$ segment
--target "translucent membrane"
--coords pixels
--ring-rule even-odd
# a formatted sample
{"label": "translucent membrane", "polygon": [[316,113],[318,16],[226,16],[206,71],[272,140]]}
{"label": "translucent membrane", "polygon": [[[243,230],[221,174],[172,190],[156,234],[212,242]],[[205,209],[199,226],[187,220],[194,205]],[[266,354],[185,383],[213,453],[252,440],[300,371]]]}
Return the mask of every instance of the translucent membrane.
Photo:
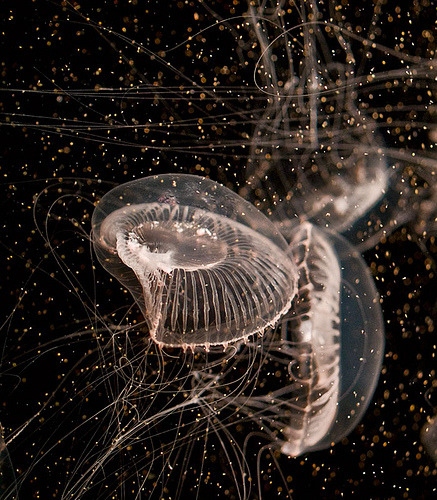
{"label": "translucent membrane", "polygon": [[302,224],[291,233],[290,253],[299,269],[298,290],[291,309],[280,324],[281,352],[289,354],[291,383],[288,388],[290,392],[281,391],[278,403],[285,406],[278,414],[278,422],[286,424],[281,430],[285,439],[281,448],[281,452],[295,456],[310,451],[326,448],[345,437],[358,423],[371,401],[381,369],[384,347],[384,330],[379,298],[369,271],[363,259],[345,239],[336,235],[320,231],[310,224]]}
{"label": "translucent membrane", "polygon": [[[260,339],[255,339],[235,352],[234,358],[224,363],[216,363],[216,369],[198,370],[198,378],[205,377],[201,386],[210,407],[223,409],[230,407],[233,415],[237,413],[257,423],[272,441],[272,445],[286,455],[297,456],[310,451],[327,448],[349,434],[359,422],[371,401],[381,369],[384,349],[384,331],[378,295],[365,262],[352,246],[343,238],[320,229],[309,223],[302,223],[287,234],[289,243],[288,256],[296,266],[298,277],[296,293],[289,310],[279,321],[277,328],[268,332]],[[241,373],[249,374],[242,384]],[[211,386],[212,378],[218,382]]]}
{"label": "translucent membrane", "polygon": [[295,266],[287,254],[287,243],[268,219],[243,199],[228,189],[210,180],[183,174],[156,176],[138,180],[119,186],[105,195],[94,212],[92,221],[95,251],[102,265],[124,285],[129,289],[142,310],[153,339],[161,345],[187,347],[223,345],[245,338],[275,324],[288,309],[295,292],[297,276]]}
{"label": "translucent membrane", "polygon": [[370,214],[380,230],[392,221],[394,213],[381,205],[392,181],[392,171],[384,154],[387,149],[378,130],[378,123],[365,113],[357,93],[361,69],[354,56],[355,39],[346,29],[336,29],[318,21],[322,17],[317,2],[301,2],[300,11],[303,21],[298,42],[295,27],[278,18],[276,11],[270,20],[265,10],[261,17],[253,6],[249,8],[250,18],[259,43],[263,49],[256,72],[257,84],[270,97],[263,116],[258,122],[253,135],[247,169],[247,185],[240,190],[243,197],[253,194],[276,219],[282,222],[293,221],[296,213],[302,219],[324,228],[343,233],[355,243],[360,243],[374,233],[365,224],[354,227],[365,214]]}
{"label": "translucent membrane", "polygon": [[426,451],[433,461],[437,464],[437,416],[433,416],[424,426],[421,431],[421,440],[424,446]]}
{"label": "translucent membrane", "polygon": [[281,327],[281,333],[285,352],[290,355],[291,398],[292,405],[285,420],[285,427],[282,432],[286,440],[283,444],[281,450],[285,454],[296,456],[315,446],[323,440],[333,425],[337,412],[340,387],[340,360],[341,340],[340,315],[340,289],[341,275],[337,257],[329,242],[311,224],[303,224],[294,231],[289,252],[299,269],[299,289],[293,308],[283,320]]}

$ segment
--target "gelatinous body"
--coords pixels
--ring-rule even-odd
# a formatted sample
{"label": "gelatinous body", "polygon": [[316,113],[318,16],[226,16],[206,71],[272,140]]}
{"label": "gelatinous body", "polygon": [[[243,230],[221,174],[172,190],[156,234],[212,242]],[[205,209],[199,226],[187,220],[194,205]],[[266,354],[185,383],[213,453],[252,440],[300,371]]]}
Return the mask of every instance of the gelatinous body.
{"label": "gelatinous body", "polygon": [[[197,378],[201,381],[196,400],[227,407],[236,405],[250,416],[254,410],[261,410],[262,419],[283,454],[296,456],[309,450],[323,448],[339,440],[355,426],[369,402],[377,381],[383,353],[383,326],[376,292],[362,259],[338,236],[324,234],[309,223],[298,225],[287,235],[289,245],[265,217],[241,198],[213,181],[188,175],[162,175],[138,180],[119,186],[103,197],[93,216],[94,245],[100,261],[121,283],[129,288],[147,320],[150,334],[158,345],[188,348],[237,345],[232,363],[237,371],[242,359],[250,359],[250,352],[257,342],[253,337],[256,332],[264,337],[259,344],[268,371],[278,363],[280,384],[262,384],[270,390],[266,392],[253,381],[230,401],[220,389],[206,383],[214,370],[206,359],[196,361]],[[220,369],[215,375],[221,387],[233,386],[234,370],[224,372]],[[243,339],[250,347],[237,344]],[[273,435],[275,429],[281,433],[281,437]]]}
{"label": "gelatinous body", "polygon": [[[363,65],[355,57],[359,51],[356,34],[324,20],[316,2],[300,2],[300,13],[302,24],[297,27],[286,23],[285,19],[277,17],[277,10],[249,8],[251,26],[262,49],[256,73],[258,87],[269,96],[266,108],[254,131],[247,167],[247,185],[240,190],[240,194],[256,198],[274,218],[284,224],[291,221],[296,213],[312,223],[343,234],[362,249],[371,247],[380,232],[390,233],[399,225],[414,219],[414,210],[405,211],[406,199],[415,195],[406,186],[403,170],[406,165],[398,151],[390,150],[384,140],[391,134],[383,134],[377,121],[378,113],[369,113],[359,100],[357,90],[364,82],[372,81],[371,77],[359,73]],[[433,197],[432,189],[436,166],[434,159],[423,158],[423,167],[418,167],[429,186],[428,195]],[[432,75],[426,64],[417,68],[416,75]],[[397,54],[378,47],[384,57]],[[423,213],[428,203],[419,208]]]}
{"label": "gelatinous body", "polygon": [[[384,156],[381,138],[375,133],[376,125],[371,118],[360,112],[355,101],[355,63],[347,32],[332,28],[334,35],[327,41],[324,23],[318,23],[319,15],[317,3],[302,4],[302,21],[311,20],[303,29],[304,49],[291,52],[294,28],[288,29],[283,23],[272,40],[272,25],[252,7],[250,11],[252,24],[264,50],[259,60],[261,88],[272,97],[263,117],[255,130],[248,167],[248,178],[250,189],[261,188],[267,198],[273,196],[275,200],[274,216],[284,222],[296,212],[313,223],[340,232],[347,230],[375,204],[388,189],[390,173]],[[331,59],[330,46],[337,59]],[[277,86],[280,79],[283,86]],[[276,62],[280,57],[281,65]]]}
{"label": "gelatinous body", "polygon": [[433,461],[437,463],[437,419],[434,417],[429,420],[421,430],[421,439],[424,446],[428,454]]}
{"label": "gelatinous body", "polygon": [[[393,496],[393,485],[418,496],[433,489],[429,458],[420,445],[417,430],[426,417],[421,405],[435,365],[434,318],[435,241],[419,248],[410,240],[436,230],[435,161],[430,145],[435,97],[435,40],[432,35],[435,0],[413,8],[368,1],[359,9],[351,2],[298,2],[269,0],[229,6],[229,2],[155,2],[147,13],[133,2],[127,11],[122,2],[107,9],[51,3],[26,15],[13,1],[6,34],[8,53],[3,74],[1,126],[5,136],[5,282],[7,322],[2,325],[2,387],[6,387],[2,413],[6,440],[22,498],[100,499],[113,498],[279,498],[335,497],[339,489],[351,498],[366,485],[383,497]],[[128,206],[119,197],[101,213],[107,235],[120,223],[109,241],[95,242],[103,224],[91,232],[90,219],[97,199],[124,180],[169,171],[206,174],[239,192],[278,225],[266,232],[208,203],[199,206],[178,186],[148,200],[139,199]],[[338,230],[362,249],[378,244],[382,235],[406,224],[365,256],[382,294],[388,328],[388,347],[382,384],[362,426],[339,447],[296,460],[287,457],[325,448],[341,439],[356,425],[370,400],[380,368],[382,333],[376,292],[362,258],[340,238],[322,229]],[[278,288],[265,285],[276,273],[278,263],[294,284],[286,283],[291,305],[282,315]],[[250,262],[254,254],[271,259],[273,267],[258,269]],[[89,241],[95,244],[103,264],[124,286],[97,265]],[[226,262],[243,262],[238,277]],[[30,17],[38,30],[21,28]],[[130,289],[144,314],[140,314],[126,287]],[[240,251],[237,240],[247,240],[246,251]],[[235,196],[229,205],[243,206]],[[183,195],[183,210],[175,203]]]}
{"label": "gelatinous body", "polygon": [[152,338],[161,345],[190,347],[216,345],[226,346],[230,342],[246,338],[271,326],[288,310],[295,291],[295,268],[286,255],[286,242],[265,216],[229,190],[209,180],[187,175],[164,175],[137,180],[114,189],[103,198],[93,216],[94,247],[101,263],[130,290],[147,320]]}
{"label": "gelatinous body", "polygon": [[[254,340],[237,352],[235,363],[245,364],[251,357],[253,348],[260,350],[259,358],[263,360],[255,386],[251,384],[232,400],[241,412],[256,420],[281,452],[287,455],[297,456],[309,451],[327,448],[350,433],[362,417],[370,402],[379,377],[384,347],[384,330],[378,298],[372,279],[362,258],[347,241],[336,235],[322,232],[307,222],[295,228],[289,236],[289,255],[298,269],[298,288],[290,309],[281,319],[276,329],[266,333],[261,341]],[[205,398],[219,406],[230,404],[218,389]],[[231,374],[226,372],[220,381],[229,391]]]}

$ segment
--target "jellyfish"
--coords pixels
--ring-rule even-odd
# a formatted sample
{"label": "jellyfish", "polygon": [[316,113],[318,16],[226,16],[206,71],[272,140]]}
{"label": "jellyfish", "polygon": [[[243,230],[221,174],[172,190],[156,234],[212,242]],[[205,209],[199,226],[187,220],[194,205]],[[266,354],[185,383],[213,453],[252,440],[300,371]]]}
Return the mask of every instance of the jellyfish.
{"label": "jellyfish", "polygon": [[285,255],[286,245],[280,234],[249,204],[213,182],[186,175],[166,175],[136,180],[113,189],[102,199],[93,215],[93,230],[96,253],[103,266],[129,289],[140,307],[149,326],[150,335],[160,345],[190,347],[214,345],[225,346],[229,343],[246,338],[273,326],[288,309],[295,290],[295,270],[293,264]]}
{"label": "jellyfish", "polygon": [[[435,65],[434,2],[421,2],[412,9],[376,2],[359,9],[351,2],[278,2],[156,3],[145,11],[139,2],[100,9],[64,2],[24,11],[12,2],[5,35],[8,46],[2,76],[0,125],[5,138],[3,154],[5,221],[2,242],[6,266],[3,304],[7,317],[1,328],[2,422],[20,496],[72,498],[152,498],[214,496],[263,499],[335,496],[340,487],[346,496],[378,484],[380,496],[393,496],[393,486],[413,489],[411,469],[419,494],[432,490],[428,459],[410,450],[417,445],[421,391],[408,390],[416,378],[425,389],[434,368],[433,316],[436,204],[434,138]],[[163,294],[170,273],[182,287],[189,272],[197,292],[203,287],[192,268],[183,275],[175,265],[197,266],[196,249],[207,241],[208,233],[167,239],[154,289],[147,291],[149,249],[136,260],[133,255],[152,231],[123,233],[115,253],[112,238],[96,250],[110,273],[96,262],[90,223],[96,200],[126,180],[168,172],[204,175],[232,188],[268,216],[272,227],[266,232],[239,220],[241,234],[249,238],[245,281],[264,295],[252,304],[239,287],[218,306],[216,295],[205,295],[212,308],[207,318],[195,295],[177,296],[178,306]],[[374,287],[357,249],[362,251],[378,287],[384,312],[388,345],[379,388],[364,421],[359,423],[375,381],[364,366],[380,371],[372,347],[379,321]],[[281,261],[287,298],[261,280],[277,270],[249,266],[254,247],[275,248],[268,256]],[[327,316],[331,342],[329,354],[309,339],[309,326]],[[214,277],[215,258],[228,247],[210,240],[209,263],[200,275]],[[234,219],[220,212],[210,217],[209,230],[235,228]],[[211,211],[207,203],[190,211],[184,230]],[[177,214],[172,196],[150,202],[168,205],[161,217]],[[130,210],[119,201],[111,221],[118,224]],[[397,438],[406,434],[410,448],[404,458]],[[217,294],[238,285],[215,280]],[[338,290],[339,301],[320,288],[320,282]],[[187,251],[175,255],[173,242],[188,243]],[[176,221],[158,232],[163,237],[179,226]],[[189,317],[190,308],[203,314]]]}
{"label": "jellyfish", "polygon": [[[249,11],[254,29],[263,49],[259,62],[263,89],[273,97],[255,131],[247,172],[250,189],[263,186],[267,195],[281,196],[276,205],[276,217],[292,220],[291,212],[303,214],[312,222],[340,232],[346,230],[382,197],[389,185],[389,172],[373,120],[360,112],[355,103],[355,63],[347,35],[340,29],[331,28],[338,46],[332,50],[336,56],[335,61],[327,49],[329,45],[325,38],[325,29],[316,2],[308,4],[302,2],[300,13],[303,25],[303,53],[292,52],[291,38],[295,35],[296,28],[287,29],[282,22],[278,35],[270,42],[268,20],[252,6]],[[271,53],[278,53],[285,61],[285,68],[272,61]],[[280,52],[283,47],[290,47],[284,57]],[[324,106],[331,110],[329,115],[321,111]],[[285,78],[286,82],[279,88],[277,82]],[[339,89],[332,95],[332,88]],[[278,41],[283,39],[278,49]]]}
{"label": "jellyfish", "polygon": [[[385,138],[390,136],[377,121],[378,113],[369,114],[362,104],[358,88],[378,80],[378,76],[360,74],[368,54],[363,54],[358,42],[367,43],[349,30],[324,18],[317,2],[301,2],[297,9],[301,24],[287,24],[286,16],[277,16],[282,4],[272,2],[272,9],[250,6],[248,13],[254,37],[262,50],[254,74],[260,90],[268,96],[267,106],[254,131],[246,171],[247,184],[239,192],[244,197],[250,196],[272,213],[272,217],[281,224],[292,224],[296,213],[317,225],[341,233],[363,250],[372,247],[382,235],[390,234],[398,226],[413,221],[418,214],[432,221],[428,210],[435,211],[434,194],[436,164],[433,156],[416,158],[403,155],[386,146]],[[412,58],[409,62],[415,66],[414,75],[425,79],[436,73],[432,62]],[[418,160],[415,176],[422,179],[416,192],[406,187],[409,183],[405,166]],[[373,42],[373,47],[396,66],[395,59],[403,55]],[[409,74],[409,67],[392,73],[398,78]],[[428,186],[421,201],[414,197],[423,189],[423,185]],[[406,211],[405,207],[414,203],[418,211]],[[375,38],[370,28],[370,39]]]}
{"label": "jellyfish", "polygon": [[[266,424],[267,431],[283,454],[294,456],[329,446],[348,434],[361,418],[373,394],[382,362],[384,331],[377,294],[365,265],[357,253],[337,236],[324,234],[309,223],[300,224],[288,236],[288,247],[283,237],[265,216],[236,194],[211,180],[184,174],[167,174],[135,180],[113,189],[102,198],[93,215],[93,240],[96,253],[103,267],[128,288],[146,318],[149,334],[158,346],[185,349],[233,349],[232,364],[237,369],[248,362],[254,348],[265,361],[254,380],[235,384],[233,370],[210,367],[204,357],[196,362],[197,395],[194,388],[193,402],[219,408],[239,407],[239,411]],[[277,364],[279,372],[279,388],[263,382],[268,391],[258,388],[259,381]],[[221,391],[233,385],[231,397]],[[208,384],[212,377],[216,383]]]}

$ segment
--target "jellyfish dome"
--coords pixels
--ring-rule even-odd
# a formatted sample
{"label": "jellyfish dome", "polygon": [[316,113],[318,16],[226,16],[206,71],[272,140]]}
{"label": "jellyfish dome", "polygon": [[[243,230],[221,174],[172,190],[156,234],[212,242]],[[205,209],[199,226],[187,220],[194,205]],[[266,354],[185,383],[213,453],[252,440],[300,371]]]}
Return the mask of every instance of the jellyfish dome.
{"label": "jellyfish dome", "polygon": [[378,293],[367,265],[355,248],[344,238],[338,234],[320,230],[305,222],[295,229],[291,235],[290,252],[299,270],[298,290],[290,312],[283,318],[281,329],[282,349],[289,351],[295,361],[290,374],[293,391],[287,402],[292,404],[293,411],[289,412],[288,421],[282,432],[287,439],[282,445],[281,452],[295,456],[307,452],[327,448],[347,436],[356,426],[363,416],[371,401],[380,374],[384,349],[384,328]]}
{"label": "jellyfish dome", "polygon": [[131,292],[145,317],[152,338],[158,345],[189,348],[222,345],[244,339],[275,324],[289,308],[296,290],[297,276],[295,265],[287,254],[287,242],[271,222],[250,204],[227,188],[208,179],[186,174],[169,174],[144,178],[118,186],[103,196],[94,212],[92,220],[94,248],[101,264]]}
{"label": "jellyfish dome", "polygon": [[426,451],[433,461],[437,464],[437,418],[434,416],[424,425],[421,431],[421,440],[423,444]]}

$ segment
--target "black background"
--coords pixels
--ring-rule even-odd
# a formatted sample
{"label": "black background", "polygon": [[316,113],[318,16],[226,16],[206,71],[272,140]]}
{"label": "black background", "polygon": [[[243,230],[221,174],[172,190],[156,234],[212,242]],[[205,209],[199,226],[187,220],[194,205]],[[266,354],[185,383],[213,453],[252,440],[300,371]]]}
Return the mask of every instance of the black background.
{"label": "black background", "polygon": [[[248,49],[238,45],[238,16],[245,12],[244,4],[221,2],[103,2],[92,8],[68,2],[4,0],[0,8],[2,73],[0,98],[1,120],[1,284],[3,323],[1,331],[2,365],[1,422],[8,447],[22,498],[60,498],[73,464],[68,455],[80,461],[79,449],[68,441],[52,450],[51,443],[77,427],[77,419],[111,396],[100,386],[91,392],[96,402],[88,402],[84,385],[81,403],[72,410],[67,401],[77,384],[92,379],[93,363],[99,363],[91,327],[121,321],[131,304],[130,298],[97,266],[90,247],[90,217],[95,201],[116,184],[155,173],[180,172],[204,174],[237,190],[243,183],[252,126],[267,98],[253,86],[253,69],[258,55],[248,56]],[[400,228],[364,255],[371,269],[381,297],[386,327],[386,353],[377,391],[364,418],[350,436],[331,449],[294,458],[279,457],[279,467],[262,475],[263,498],[287,498],[279,470],[283,473],[293,498],[332,498],[336,496],[363,498],[431,498],[436,492],[436,467],[421,445],[420,431],[437,406],[434,388],[437,345],[435,334],[435,238],[420,239],[415,225]],[[380,3],[378,42],[392,48],[402,37],[404,52],[424,58],[432,57],[435,4],[425,1],[412,3],[408,10]],[[346,24],[368,27],[375,9],[372,2],[354,2],[343,10]],[[392,139],[391,148],[420,149],[423,139],[419,133],[400,142],[399,135]],[[399,94],[370,96],[365,90],[361,95],[375,110],[387,97],[394,108],[398,107]],[[378,74],[385,71],[376,51],[363,67]],[[406,102],[434,88],[413,83],[405,97]],[[421,120],[431,121],[427,98],[415,103]],[[216,498],[233,497],[207,484],[199,491]],[[211,89],[215,78],[220,88],[217,94],[201,96],[202,77],[206,88]],[[206,41],[188,41],[190,35],[208,27],[202,34]],[[113,498],[138,498],[133,494],[119,489]],[[210,27],[219,19],[228,19],[225,30]],[[397,118],[403,127],[411,118],[400,110]],[[139,312],[130,310],[128,318],[140,321]],[[111,498],[101,489],[98,498]],[[169,492],[162,492],[163,498],[173,498]],[[258,498],[256,487],[249,498]],[[199,129],[199,118],[207,125]]]}

